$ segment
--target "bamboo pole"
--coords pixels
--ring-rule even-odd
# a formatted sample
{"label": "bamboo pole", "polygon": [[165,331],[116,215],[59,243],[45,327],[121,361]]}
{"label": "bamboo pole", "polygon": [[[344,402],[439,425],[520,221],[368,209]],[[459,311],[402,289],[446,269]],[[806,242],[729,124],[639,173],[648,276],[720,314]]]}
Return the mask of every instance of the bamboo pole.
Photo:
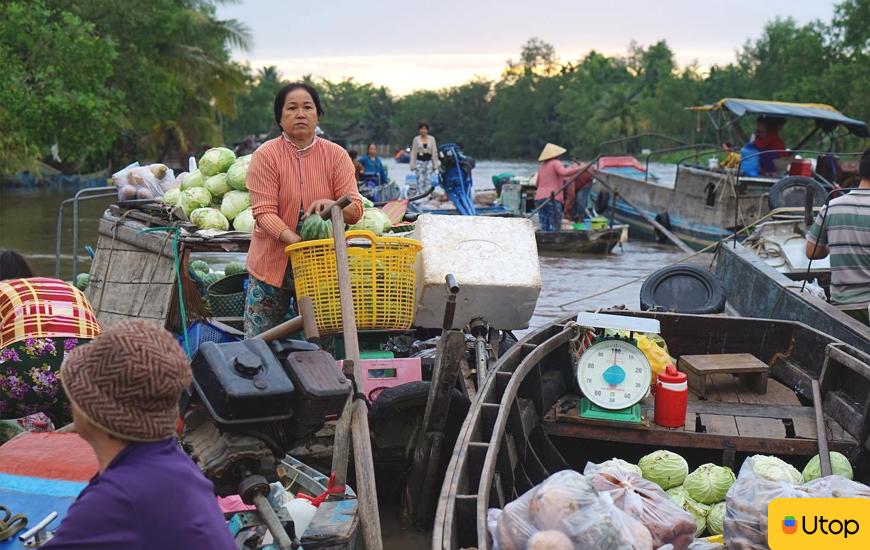
{"label": "bamboo pole", "polygon": [[[368,411],[364,402],[351,394],[346,402],[341,418],[336,428],[333,452],[333,470],[336,475],[336,483],[342,485],[346,483],[350,447],[349,440],[353,443],[356,484],[364,543],[367,550],[382,550],[382,541],[369,428],[367,415]],[[330,215],[333,229],[345,352],[345,358],[353,363],[354,380],[359,384],[363,381],[355,318],[346,240],[344,234],[343,208],[350,203],[348,196],[343,198],[321,214],[324,218]]]}

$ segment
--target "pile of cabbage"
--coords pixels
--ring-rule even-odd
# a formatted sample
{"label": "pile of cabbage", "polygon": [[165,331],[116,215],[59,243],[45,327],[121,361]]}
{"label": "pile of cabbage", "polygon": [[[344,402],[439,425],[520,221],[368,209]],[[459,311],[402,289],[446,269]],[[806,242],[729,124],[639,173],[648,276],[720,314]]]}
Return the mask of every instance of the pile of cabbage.
{"label": "pile of cabbage", "polygon": [[166,193],[163,198],[164,203],[179,206],[194,225],[201,229],[212,229],[224,231],[233,230],[252,233],[254,224],[250,200],[246,185],[246,177],[251,155],[236,158],[232,151],[222,146],[207,150],[199,160],[197,169],[177,175],[176,181],[180,183],[179,187]]}
{"label": "pile of cabbage", "polygon": [[[621,459],[615,458],[594,466],[599,471],[615,470],[631,473],[637,473],[660,486],[678,506],[692,515],[696,524],[695,536],[700,537],[706,533],[710,535],[722,535],[726,508],[726,495],[736,481],[736,476],[730,468],[707,463],[691,471],[686,460],[678,454],[667,450],[657,450],[643,457],[635,465]],[[751,462],[755,475],[768,480],[785,482],[796,486],[809,483],[821,477],[819,454],[812,458],[802,472],[777,457],[762,455],[754,455]],[[840,453],[830,452],[832,474],[853,480],[853,471],[848,459]]]}

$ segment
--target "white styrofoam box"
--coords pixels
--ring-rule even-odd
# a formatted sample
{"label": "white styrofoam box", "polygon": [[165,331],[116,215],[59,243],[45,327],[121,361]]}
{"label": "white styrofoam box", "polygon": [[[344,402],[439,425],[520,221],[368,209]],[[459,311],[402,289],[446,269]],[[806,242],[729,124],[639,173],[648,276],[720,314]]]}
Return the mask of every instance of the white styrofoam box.
{"label": "white styrofoam box", "polygon": [[417,306],[414,325],[426,328],[441,328],[448,294],[445,278],[450,272],[455,276],[460,287],[454,319],[453,328],[462,328],[474,317],[483,317],[494,328],[508,330],[527,328],[541,290],[541,277],[533,223],[529,219],[425,214],[418,217],[412,237],[422,242],[423,247],[417,257],[416,270]]}

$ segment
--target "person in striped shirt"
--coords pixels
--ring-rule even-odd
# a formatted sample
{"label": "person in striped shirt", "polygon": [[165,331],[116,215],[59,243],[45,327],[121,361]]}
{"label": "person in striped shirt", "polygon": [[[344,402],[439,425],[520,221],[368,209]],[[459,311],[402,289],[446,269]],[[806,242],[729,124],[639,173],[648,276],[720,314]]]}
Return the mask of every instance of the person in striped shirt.
{"label": "person in striped shirt", "polygon": [[859,172],[861,180],[858,186],[845,195],[832,200],[819,214],[807,235],[806,254],[809,259],[825,259],[830,253],[831,275],[831,303],[858,320],[868,324],[868,305],[870,301],[870,149],[866,149],[861,158]]}
{"label": "person in striped shirt", "polygon": [[284,248],[301,240],[297,230],[303,215],[319,214],[344,195],[349,195],[353,202],[343,210],[346,223],[353,224],[361,218],[363,210],[353,164],[345,149],[314,134],[323,111],[318,90],[306,83],[298,82],[286,85],[278,91],[274,103],[275,120],[282,130],[281,135],[266,142],[254,152],[248,169],[246,183],[250,195],[253,213],[256,221],[248,253],[247,268],[250,275],[244,321],[246,337],[253,337],[283,321],[288,311],[293,292],[292,274]]}

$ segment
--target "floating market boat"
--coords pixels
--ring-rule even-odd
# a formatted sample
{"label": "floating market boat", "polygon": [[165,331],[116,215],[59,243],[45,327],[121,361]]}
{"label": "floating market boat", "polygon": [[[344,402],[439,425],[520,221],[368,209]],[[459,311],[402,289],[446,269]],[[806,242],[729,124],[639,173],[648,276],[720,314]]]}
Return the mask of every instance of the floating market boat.
{"label": "floating market boat", "polygon": [[539,251],[600,254],[611,252],[617,244],[627,241],[628,237],[628,225],[619,224],[614,226],[595,229],[591,228],[575,229],[549,232],[539,231],[535,233]]}
{"label": "floating market boat", "polygon": [[812,402],[812,379],[821,378],[823,422],[829,447],[850,457],[858,481],[868,480],[870,372],[870,357],[814,328],[790,321],[642,312],[610,312],[628,322],[658,321],[669,352],[681,362],[700,355],[715,363],[724,354],[747,354],[748,360],[762,366],[767,379],[766,394],[749,388],[760,380],[723,374],[707,374],[704,378],[704,400],[690,393],[684,426],[669,430],[650,422],[653,404],[648,396],[637,404],[639,421],[618,421],[613,418],[591,419],[579,405],[583,402],[575,384],[578,358],[590,343],[589,327],[579,326],[573,317],[563,318],[527,335],[497,362],[466,417],[445,476],[434,525],[433,549],[491,548],[487,532],[487,509],[501,508],[552,474],[567,468],[582,471],[587,461],[599,462],[617,457],[633,462],[653,450],[666,448],[684,456],[692,468],[708,461],[736,468],[748,456],[758,453],[778,455],[801,469],[818,451],[815,414]]}
{"label": "floating market boat", "polygon": [[[599,201],[598,195],[606,191],[608,201],[612,190],[677,235],[691,247],[700,249],[715,243],[741,228],[751,224],[775,208],[784,206],[799,207],[804,203],[804,188],[813,187],[816,206],[821,206],[833,184],[844,183],[853,175],[835,155],[820,153],[814,170],[809,160],[795,158],[788,167],[783,167],[783,175],[775,177],[751,177],[739,174],[737,168],[714,168],[682,162],[678,163],[674,174],[655,174],[632,157],[603,157],[599,159],[596,176],[610,191],[599,185],[592,192],[593,200]],[[733,143],[747,143],[737,123],[744,116],[762,116],[810,120],[816,124],[793,150],[798,151],[816,134],[833,137],[844,131],[859,137],[870,137],[866,122],[846,117],[829,105],[788,103],[726,98],[714,104],[689,109],[710,114],[721,142],[731,139]],[[631,226],[633,233],[650,238],[659,238],[653,226],[635,208],[617,197],[612,206],[616,219]],[[706,155],[718,155],[721,151],[709,150]],[[694,153],[690,158],[697,158],[700,153]]]}
{"label": "floating market boat", "polygon": [[[724,287],[728,305],[737,314],[749,317],[770,318],[801,322],[870,354],[870,328],[829,303],[824,299],[809,292],[801,292],[803,279],[807,278],[806,269],[783,273],[770,265],[768,259],[760,257],[756,250],[738,243],[729,242],[718,247],[715,254],[714,273]],[[825,286],[830,284],[830,269],[810,272],[809,279],[815,279]]]}

